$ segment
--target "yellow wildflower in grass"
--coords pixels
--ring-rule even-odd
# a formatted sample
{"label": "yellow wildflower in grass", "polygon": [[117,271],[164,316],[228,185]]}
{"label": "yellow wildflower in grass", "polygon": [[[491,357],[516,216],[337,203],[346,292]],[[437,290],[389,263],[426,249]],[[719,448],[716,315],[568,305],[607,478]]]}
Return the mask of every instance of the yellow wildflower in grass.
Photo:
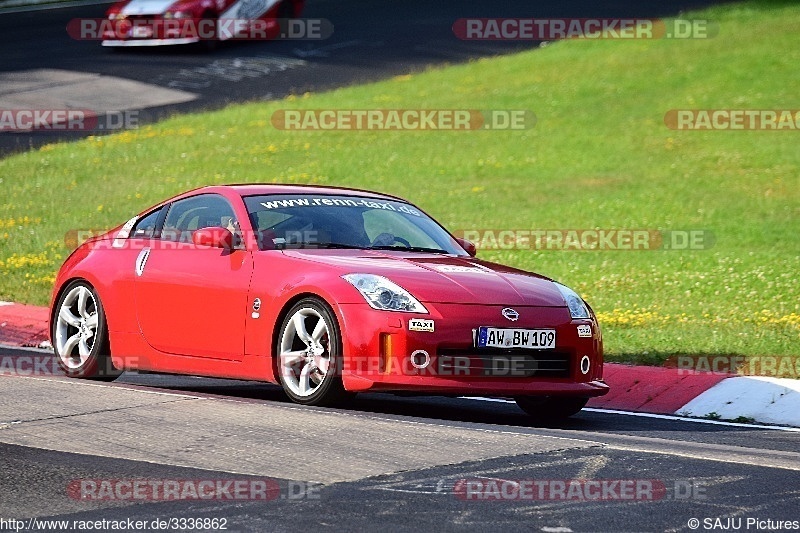
{"label": "yellow wildflower in grass", "polygon": [[51,259],[48,256],[47,252],[42,252],[38,254],[13,254],[4,261],[0,259],[0,269],[9,270],[45,266],[50,266],[53,264]]}
{"label": "yellow wildflower in grass", "polygon": [[136,134],[128,130],[121,133],[110,136],[108,139],[109,144],[115,143],[118,144],[128,144],[132,142],[138,138]]}
{"label": "yellow wildflower in grass", "polygon": [[56,276],[55,272],[50,273],[38,276],[32,275],[29,280],[30,282],[34,284],[48,286],[52,286],[55,282]]}
{"label": "yellow wildflower in grass", "polygon": [[616,308],[609,312],[596,312],[597,318],[601,326],[608,327],[632,328],[645,327],[665,323],[670,317],[660,315],[655,312],[642,309],[624,309]]}
{"label": "yellow wildflower in grass", "polygon": [[[612,328],[635,328],[665,325],[679,323],[685,324],[692,323],[708,323],[729,325],[741,322],[739,318],[715,316],[706,313],[701,316],[691,316],[684,313],[673,315],[663,315],[653,311],[638,308],[628,309],[615,308],[611,311],[599,311],[595,314],[601,326]],[[780,328],[792,328],[800,330],[800,314],[794,312],[784,315],[768,310],[763,310],[754,316],[745,318],[744,322],[762,326],[772,326]]]}
{"label": "yellow wildflower in grass", "polygon": [[24,226],[41,223],[42,219],[39,217],[35,218],[31,218],[27,216],[23,216],[23,217],[3,219],[0,219],[0,229],[7,228],[11,228],[17,226]]}
{"label": "yellow wildflower in grass", "polygon": [[787,315],[781,315],[775,312],[765,309],[755,316],[744,320],[761,325],[771,325],[792,327],[800,329],[800,314],[795,313],[791,313]]}

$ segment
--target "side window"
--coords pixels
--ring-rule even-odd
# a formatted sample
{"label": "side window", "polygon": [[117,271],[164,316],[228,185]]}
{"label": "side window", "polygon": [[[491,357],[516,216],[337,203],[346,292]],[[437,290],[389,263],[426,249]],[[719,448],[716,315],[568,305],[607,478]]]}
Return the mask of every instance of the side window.
{"label": "side window", "polygon": [[157,228],[158,220],[163,208],[160,208],[148,214],[139,220],[134,226],[129,235],[129,238],[154,238]]}
{"label": "side window", "polygon": [[226,227],[237,235],[239,227],[232,208],[224,198],[215,194],[204,194],[177,201],[171,205],[167,214],[161,236],[165,240],[192,243],[192,234],[195,230],[208,227]]}

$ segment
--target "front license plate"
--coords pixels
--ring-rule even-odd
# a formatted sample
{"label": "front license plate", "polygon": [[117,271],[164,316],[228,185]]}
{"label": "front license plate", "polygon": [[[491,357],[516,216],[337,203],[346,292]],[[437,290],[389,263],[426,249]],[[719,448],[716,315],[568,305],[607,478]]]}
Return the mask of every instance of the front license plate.
{"label": "front license plate", "polygon": [[132,38],[148,38],[152,37],[153,33],[152,27],[145,26],[134,26],[131,31]]}
{"label": "front license plate", "polygon": [[514,348],[537,349],[555,349],[556,333],[554,329],[527,329],[505,328],[497,328],[482,326],[478,328],[477,343],[477,347],[482,348]]}

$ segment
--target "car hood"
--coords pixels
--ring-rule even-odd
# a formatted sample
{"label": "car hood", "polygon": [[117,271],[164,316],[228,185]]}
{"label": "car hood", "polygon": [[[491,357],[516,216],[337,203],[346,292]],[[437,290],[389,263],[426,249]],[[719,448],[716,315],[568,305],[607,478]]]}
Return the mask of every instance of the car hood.
{"label": "car hood", "polygon": [[168,8],[176,2],[176,0],[132,0],[126,4],[121,11],[122,14],[127,15],[158,15],[166,12]]}
{"label": "car hood", "polygon": [[564,299],[552,280],[542,276],[498,264],[467,257],[460,257],[435,254],[408,253],[396,251],[350,250],[283,250],[284,255],[302,260],[327,265],[339,275],[350,273],[366,273],[384,276],[409,291],[421,302],[560,307],[566,307]]}

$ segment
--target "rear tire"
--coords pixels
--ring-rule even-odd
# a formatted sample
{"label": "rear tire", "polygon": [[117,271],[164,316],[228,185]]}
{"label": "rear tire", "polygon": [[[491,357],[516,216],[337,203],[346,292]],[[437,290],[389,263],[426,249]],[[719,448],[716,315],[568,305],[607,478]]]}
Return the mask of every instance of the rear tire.
{"label": "rear tire", "polygon": [[279,380],[288,397],[294,402],[305,405],[331,405],[340,401],[348,396],[341,381],[342,355],[342,341],[338,324],[332,311],[321,299],[312,297],[301,300],[289,310],[282,322],[277,340],[276,353]]}
{"label": "rear tire", "polygon": [[537,420],[552,421],[565,419],[579,412],[588,403],[588,398],[576,397],[547,397],[525,396],[515,398],[516,404],[529,415]]}
{"label": "rear tire", "polygon": [[51,338],[53,342],[54,352],[60,367],[69,377],[110,381],[116,379],[122,372],[114,368],[110,355],[107,324],[103,307],[99,297],[93,287],[84,280],[71,282],[61,294],[55,306],[55,315],[52,323]]}

